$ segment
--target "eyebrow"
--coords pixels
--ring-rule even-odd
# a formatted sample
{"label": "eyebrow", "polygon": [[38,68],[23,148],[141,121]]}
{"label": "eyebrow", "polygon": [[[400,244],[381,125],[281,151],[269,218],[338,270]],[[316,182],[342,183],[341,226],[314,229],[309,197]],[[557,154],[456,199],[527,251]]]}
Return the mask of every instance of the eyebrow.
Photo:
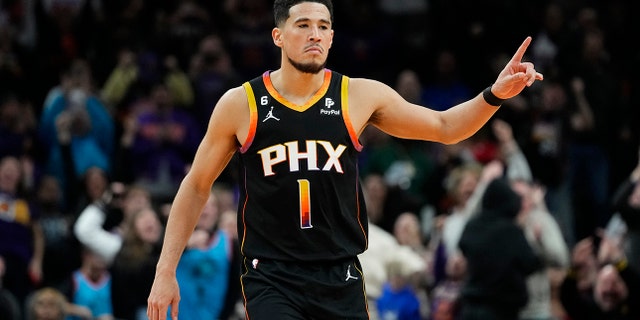
{"label": "eyebrow", "polygon": [[[310,18],[302,17],[297,19],[293,22],[295,23],[304,22],[308,22],[312,20]],[[325,24],[331,24],[331,21],[326,19],[320,19],[319,21]]]}

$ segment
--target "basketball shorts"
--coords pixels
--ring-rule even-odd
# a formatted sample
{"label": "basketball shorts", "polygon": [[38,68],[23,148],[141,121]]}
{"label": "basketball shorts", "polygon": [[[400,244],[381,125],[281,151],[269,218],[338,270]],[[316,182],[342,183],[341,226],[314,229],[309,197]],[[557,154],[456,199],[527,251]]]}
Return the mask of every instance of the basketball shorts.
{"label": "basketball shorts", "polygon": [[291,262],[253,259],[245,257],[243,260],[241,281],[245,304],[246,320],[320,320],[345,319],[354,320],[369,319],[364,281],[361,266],[356,256],[347,260],[317,263],[307,262]]}

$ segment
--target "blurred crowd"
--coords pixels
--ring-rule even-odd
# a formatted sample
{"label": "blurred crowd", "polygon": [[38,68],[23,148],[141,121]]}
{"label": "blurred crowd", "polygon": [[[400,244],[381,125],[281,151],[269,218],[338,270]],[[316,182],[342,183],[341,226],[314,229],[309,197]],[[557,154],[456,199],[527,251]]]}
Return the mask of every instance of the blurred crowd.
{"label": "blurred crowd", "polygon": [[[409,101],[441,110],[471,98],[487,86],[526,35],[534,38],[525,56],[546,78],[506,102],[489,124],[469,140],[447,146],[426,142],[399,140],[370,127],[363,132],[360,168],[370,222],[369,248],[362,256],[372,319],[459,319],[554,320],[639,319],[640,261],[640,147],[640,50],[631,42],[640,35],[639,3],[632,0],[461,1],[443,0],[336,0],[334,28],[336,32],[327,67],[353,77],[375,78],[393,87]],[[273,21],[270,0],[110,0],[1,0],[0,5],[0,319],[143,319],[170,204],[202,137],[216,101],[225,91],[278,66],[280,56],[270,37]],[[218,179],[178,268],[182,299],[180,310],[183,319],[242,319],[236,222],[237,184],[235,157]]]}

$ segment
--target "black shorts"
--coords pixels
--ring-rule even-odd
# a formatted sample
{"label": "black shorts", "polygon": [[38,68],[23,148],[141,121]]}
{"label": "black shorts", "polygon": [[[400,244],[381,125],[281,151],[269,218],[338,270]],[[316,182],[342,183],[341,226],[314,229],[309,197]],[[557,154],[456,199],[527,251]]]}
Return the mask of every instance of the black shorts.
{"label": "black shorts", "polygon": [[253,259],[245,257],[243,261],[243,273],[241,277],[241,281],[245,303],[246,320],[309,320],[316,319],[321,320],[344,319],[354,320],[369,319],[362,269],[357,257],[347,260],[333,262],[311,263],[303,263]]}

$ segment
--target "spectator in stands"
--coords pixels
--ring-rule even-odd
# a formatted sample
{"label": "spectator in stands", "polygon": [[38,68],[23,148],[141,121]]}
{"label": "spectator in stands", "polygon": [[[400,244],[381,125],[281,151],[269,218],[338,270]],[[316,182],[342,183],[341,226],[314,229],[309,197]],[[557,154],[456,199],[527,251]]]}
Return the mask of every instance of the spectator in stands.
{"label": "spectator in stands", "polygon": [[82,177],[90,167],[97,167],[110,174],[115,138],[114,121],[111,115],[102,102],[87,88],[87,75],[77,75],[73,73],[88,73],[88,66],[82,66],[86,63],[78,60],[68,72],[72,74],[68,84],[64,83],[59,94],[53,94],[43,109],[38,128],[39,137],[45,147],[46,161],[45,172],[55,176],[61,183],[65,191],[76,181],[68,181],[64,171],[65,162],[62,153],[59,135],[66,135],[65,140],[70,141],[70,148],[75,176]]}
{"label": "spectator in stands", "polygon": [[202,134],[195,119],[191,114],[175,105],[171,93],[165,84],[159,82],[154,84],[148,97],[151,104],[149,108],[137,115],[137,132],[131,152],[133,169],[136,174],[136,183],[142,185],[148,189],[155,201],[167,201],[173,198],[181,180],[185,175],[197,147]]}
{"label": "spectator in stands", "polygon": [[68,302],[64,295],[59,290],[49,287],[44,287],[33,292],[28,301],[26,307],[26,320],[64,320],[67,314],[68,306]]}
{"label": "spectator in stands", "polygon": [[366,288],[369,305],[370,316],[372,320],[385,318],[377,314],[377,300],[382,296],[384,284],[388,282],[390,278],[389,271],[389,264],[398,263],[402,265],[402,269],[395,272],[402,272],[401,277],[411,279],[413,285],[418,278],[423,277],[426,267],[424,259],[409,247],[398,244],[393,236],[370,221],[369,226],[369,248],[359,256],[362,265],[363,271],[367,273],[366,282]]}
{"label": "spectator in stands", "polygon": [[569,250],[556,221],[546,208],[544,201],[544,192],[541,187],[523,179],[513,179],[510,183],[512,188],[522,199],[522,207],[518,217],[519,223],[524,230],[529,244],[542,259],[545,266],[526,278],[529,299],[527,304],[520,313],[519,320],[553,320],[551,301],[552,295],[551,280],[549,276],[549,269],[558,270],[565,270],[569,265]]}
{"label": "spectator in stands", "polygon": [[133,214],[126,222],[122,245],[111,265],[110,271],[112,279],[111,296],[114,317],[123,319],[134,320],[146,319],[147,299],[155,274],[155,268],[159,257],[163,227],[160,221],[158,213],[152,207],[144,207]]}
{"label": "spectator in stands", "polygon": [[631,320],[640,318],[640,308],[637,303],[640,298],[640,278],[633,268],[629,268],[623,249],[617,242],[609,238],[606,233],[601,233],[600,244],[594,244],[594,238],[590,237],[583,239],[576,244],[572,253],[572,264],[561,286],[561,302],[571,319],[591,320],[610,319]]}
{"label": "spectator in stands", "polygon": [[74,225],[74,233],[81,244],[96,253],[100,255],[110,264],[121,249],[123,245],[125,235],[128,231],[130,220],[137,212],[145,208],[151,207],[152,201],[150,194],[145,188],[138,186],[131,186],[125,189],[125,186],[115,182],[108,191],[104,193],[102,198],[88,205],[80,214]]}
{"label": "spectator in stands", "polygon": [[446,277],[436,285],[431,291],[431,302],[430,319],[435,320],[451,320],[458,319],[460,308],[460,296],[467,272],[466,260],[462,254],[458,251],[446,261]]}
{"label": "spectator in stands", "polygon": [[569,110],[569,150],[568,177],[576,226],[576,239],[581,239],[593,235],[597,228],[604,228],[611,215],[609,208],[610,178],[617,168],[611,165],[612,148],[618,141],[617,135],[621,98],[618,82],[611,70],[610,54],[606,48],[607,35],[601,28],[597,11],[592,8],[581,11],[591,16],[577,33],[579,47],[577,56],[567,73],[571,78],[571,86],[574,102]]}
{"label": "spectator in stands", "polygon": [[525,278],[543,266],[541,258],[534,253],[527,240],[524,232],[517,224],[516,219],[521,210],[521,198],[504,178],[496,178],[489,183],[483,195],[480,210],[466,225],[459,242],[459,247],[467,262],[468,274],[461,293],[461,320],[510,320],[517,319],[519,313],[528,302],[528,292]]}
{"label": "spectator in stands", "polygon": [[497,177],[504,177],[509,180],[519,178],[530,182],[532,175],[527,160],[515,140],[510,124],[500,119],[494,119],[491,124],[491,128],[496,141],[497,153],[490,158],[488,163],[482,165],[477,162],[471,162],[453,170],[447,180],[447,187],[454,200],[454,206],[444,222],[442,234],[442,239],[446,255],[450,255],[457,250],[458,240],[467,221],[479,210],[480,202],[487,184]]}
{"label": "spectator in stands", "polygon": [[481,198],[488,183],[494,179],[503,175],[504,168],[500,162],[495,161],[483,166],[477,163],[469,163],[453,170],[450,174],[447,180],[447,188],[453,200],[452,211],[448,214],[443,223],[442,232],[442,242],[447,256],[453,254],[457,249],[458,241],[466,223],[471,216],[475,214],[480,205]]}
{"label": "spectator in stands", "polygon": [[15,295],[22,307],[27,295],[32,292],[42,279],[42,263],[44,251],[44,237],[39,220],[39,215],[34,205],[21,192],[21,179],[23,174],[21,165],[17,158],[10,156],[0,159],[0,256],[4,260],[5,268],[4,287]]}
{"label": "spectator in stands", "polygon": [[426,230],[426,232],[422,229],[423,225],[418,215],[412,212],[404,212],[398,216],[394,225],[393,234],[399,244],[410,248],[419,256],[424,260],[424,269],[410,276],[410,280],[412,288],[421,305],[420,313],[423,317],[427,317],[429,313],[429,301],[428,292],[433,285],[434,280],[432,271],[433,269],[433,260],[434,252],[433,247],[427,245],[426,241],[428,234],[431,230]]}
{"label": "spectator in stands", "polygon": [[383,284],[381,296],[377,300],[377,310],[381,319],[416,320],[422,319],[420,307],[420,301],[416,292],[416,288],[412,284],[411,279],[411,275],[405,274],[402,266],[402,262],[393,262],[388,267],[388,280]]}
{"label": "spectator in stands", "polygon": [[117,63],[110,73],[100,92],[100,96],[105,102],[108,107],[117,118],[121,118],[131,113],[136,114],[145,104],[145,100],[139,101],[145,89],[158,82],[164,83],[172,94],[175,104],[183,108],[189,108],[193,106],[194,94],[189,77],[182,69],[176,56],[172,55],[161,56],[153,51],[137,51],[128,47],[124,47],[118,53]]}
{"label": "spectator in stands", "polygon": [[228,89],[241,84],[241,79],[235,69],[226,45],[221,36],[214,34],[209,34],[200,41],[197,51],[193,52],[189,64],[189,77],[193,85],[195,98],[193,111],[199,121],[200,128],[204,132],[208,123],[208,120],[216,102]]}
{"label": "spectator in stands", "polygon": [[[232,248],[230,261],[227,291],[222,309],[220,315],[220,319],[239,320],[244,318],[243,298],[241,285],[239,279],[241,275],[241,264],[242,260],[240,248],[240,243],[238,238],[237,219],[237,212],[235,208],[222,211],[218,224],[220,229],[224,231],[230,238]],[[221,210],[225,206],[220,206]],[[214,193],[221,194],[214,191]]]}
{"label": "spectator in stands", "polygon": [[40,213],[40,223],[43,231],[45,244],[43,262],[43,278],[42,285],[46,286],[59,287],[76,268],[80,266],[80,246],[73,232],[73,224],[76,217],[71,213],[63,208],[62,191],[56,178],[49,175],[44,175],[39,182],[36,191],[36,198],[35,202]]}
{"label": "spectator in stands", "polygon": [[215,193],[211,192],[195,228],[180,259],[176,272],[177,279],[180,286],[180,294],[181,298],[179,306],[181,317],[188,319],[219,319],[226,297],[229,281],[229,270],[233,253],[232,251],[233,246],[231,237],[223,230],[219,228],[220,211]]}
{"label": "spectator in stands", "polygon": [[113,316],[111,298],[111,278],[108,269],[108,264],[102,257],[85,248],[82,253],[82,263],[79,269],[75,270],[68,279],[69,282],[62,292],[65,293],[69,302],[74,305],[77,310],[81,310],[85,317],[75,316],[67,317],[67,320],[80,320],[84,319],[107,320],[113,320]]}
{"label": "spectator in stands", "polygon": [[567,169],[568,144],[567,129],[568,125],[567,116],[570,102],[568,90],[559,78],[547,78],[540,86],[539,97],[539,103],[533,104],[528,119],[530,129],[528,134],[523,140],[523,148],[535,180],[545,188],[545,201],[548,208],[557,220],[568,245],[572,246],[575,242],[574,235],[574,218],[571,209],[571,197],[568,190]]}

